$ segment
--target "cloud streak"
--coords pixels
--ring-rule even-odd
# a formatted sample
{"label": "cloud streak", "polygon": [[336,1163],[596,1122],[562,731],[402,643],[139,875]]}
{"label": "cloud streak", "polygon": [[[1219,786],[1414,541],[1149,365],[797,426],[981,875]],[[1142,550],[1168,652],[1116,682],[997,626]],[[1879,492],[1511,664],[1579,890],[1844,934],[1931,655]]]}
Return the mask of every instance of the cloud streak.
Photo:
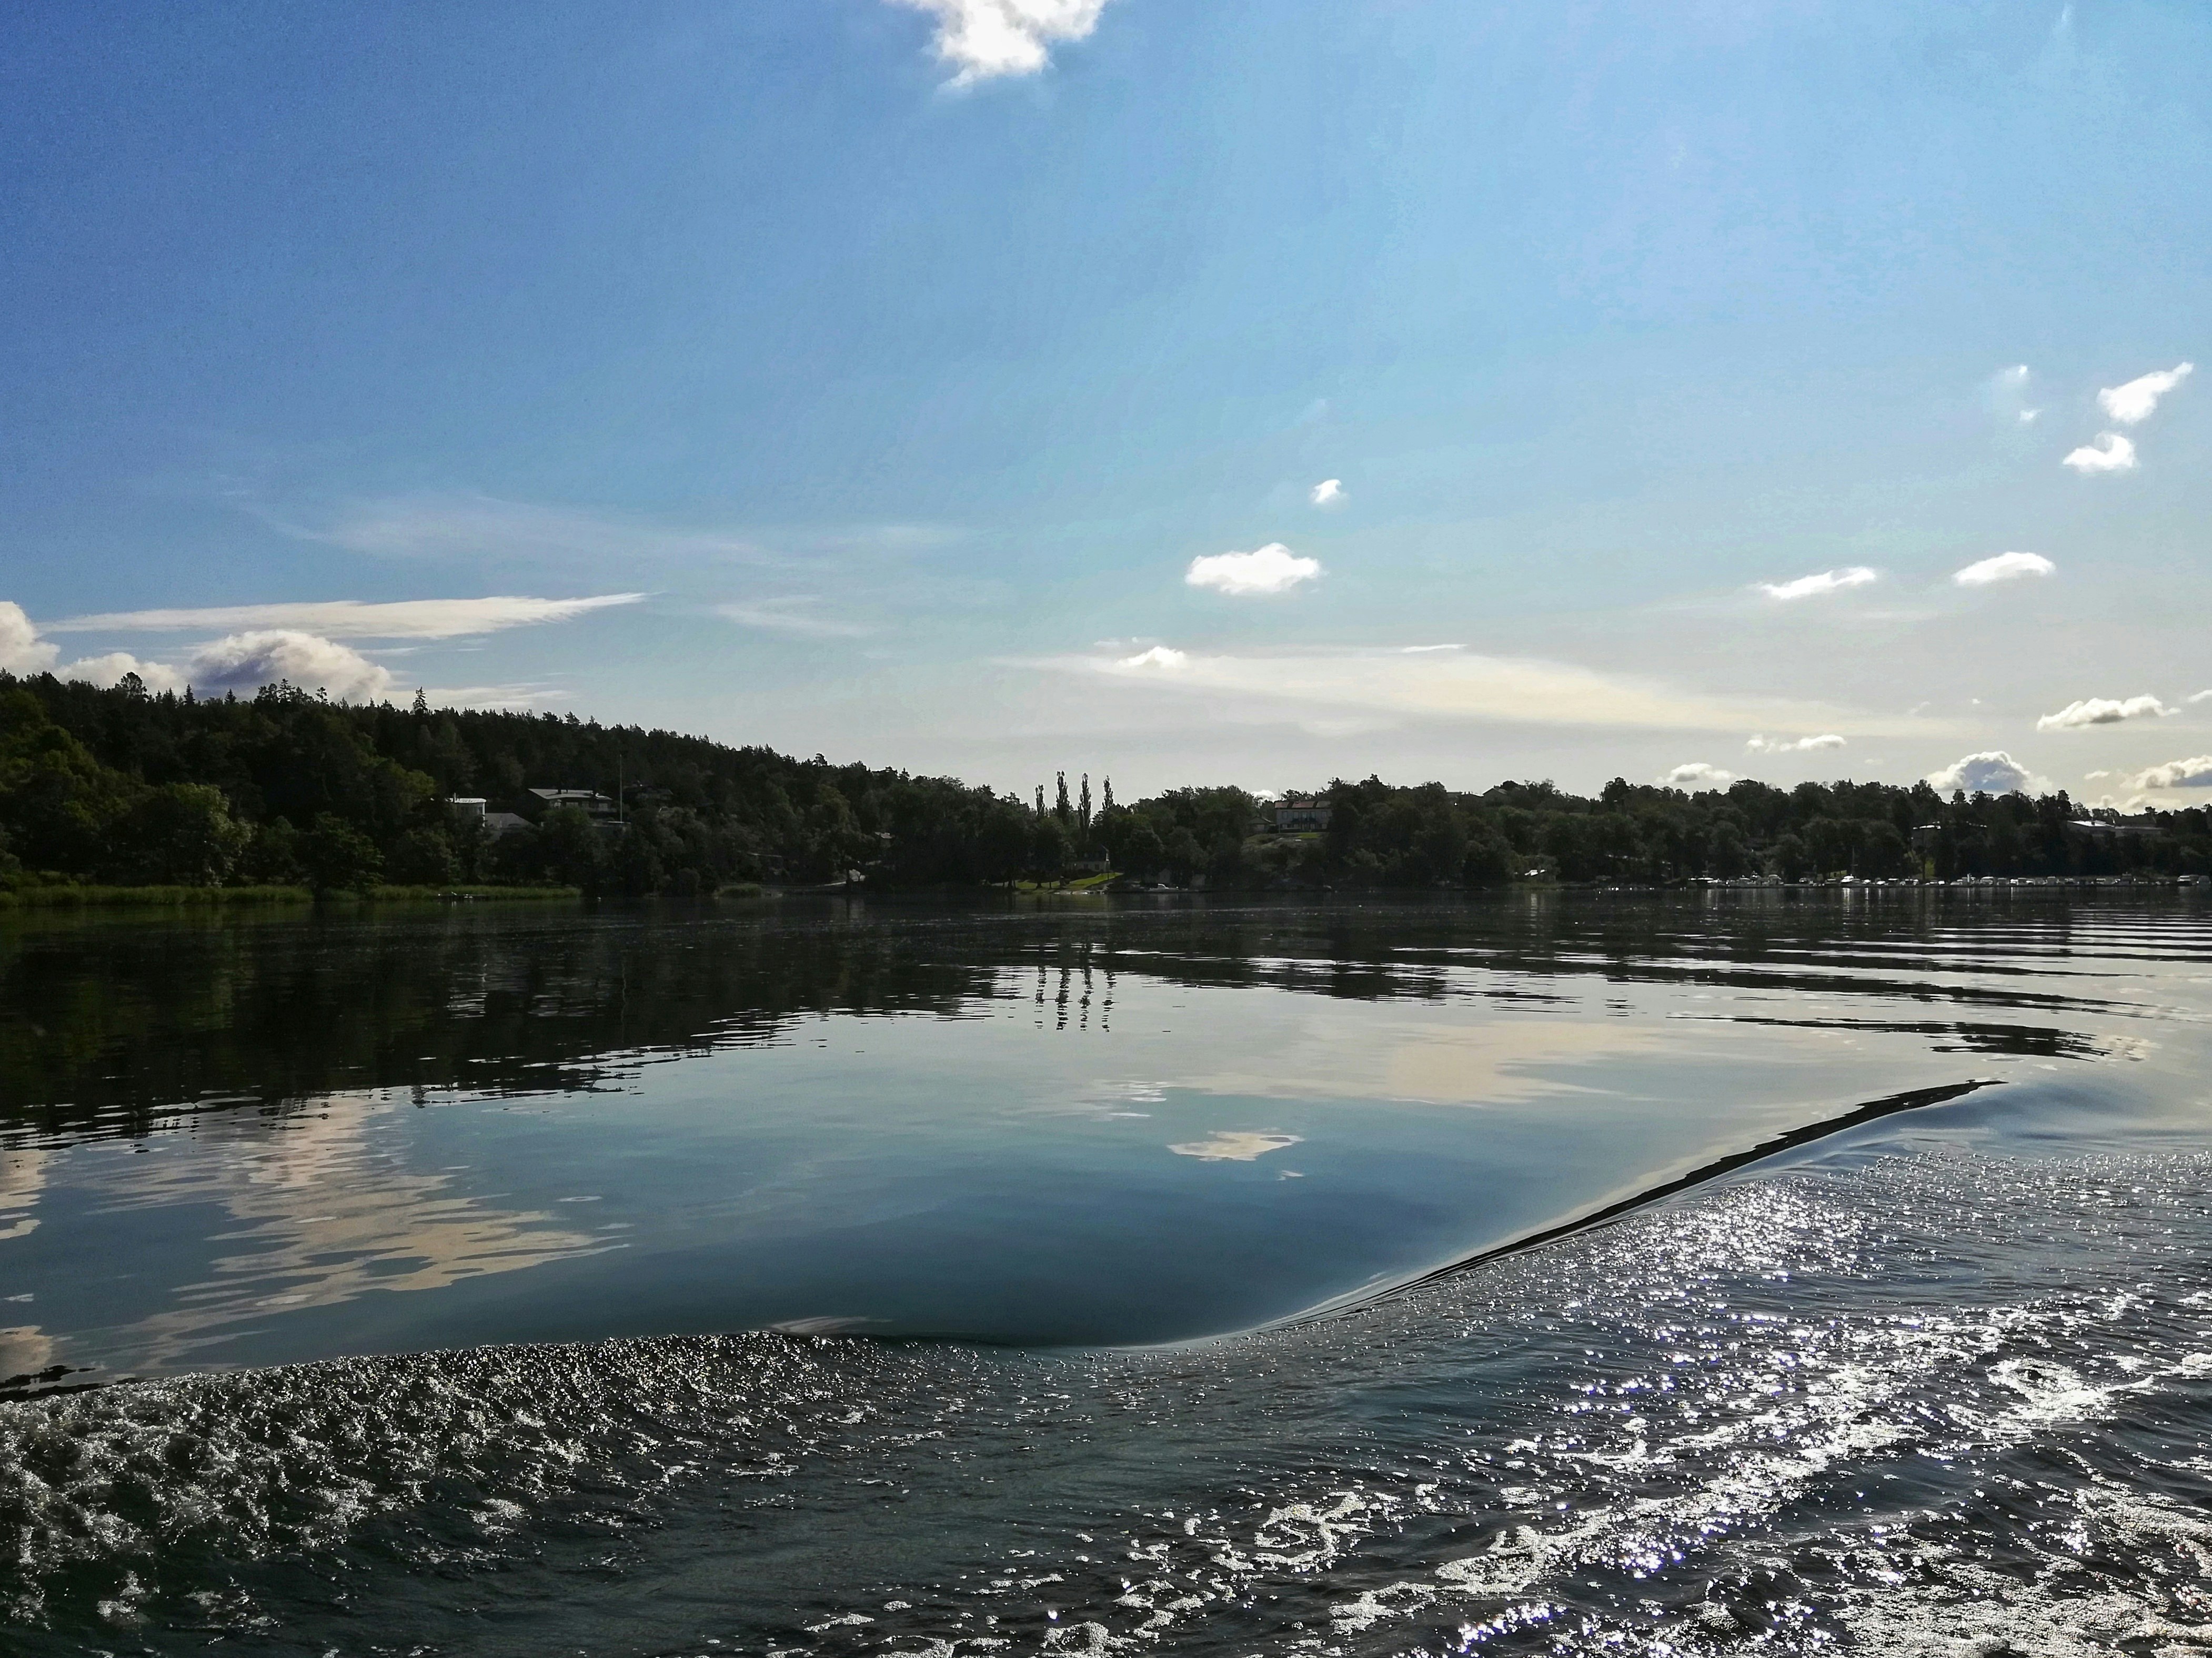
{"label": "cloud streak", "polygon": [[2037,729],[2042,732],[2069,731],[2114,724],[2147,716],[2166,717],[2178,712],[2152,695],[2143,695],[2123,699],[2094,698],[2077,700],[2056,713],[2038,718]]}
{"label": "cloud streak", "polygon": [[1791,602],[1868,585],[1879,580],[1879,573],[1869,567],[1849,567],[1821,572],[1779,583],[1764,582],[1757,584],[1759,590],[1775,600]]}
{"label": "cloud streak", "polygon": [[733,603],[716,606],[716,614],[739,625],[757,629],[816,638],[858,638],[873,634],[872,628],[812,613],[803,607],[819,602],[811,596],[765,600],[752,604]]}
{"label": "cloud streak", "polygon": [[665,562],[684,564],[765,562],[770,556],[753,541],[725,532],[687,528],[575,509],[510,501],[479,494],[437,494],[346,502],[320,521],[308,522],[248,502],[246,508],[283,534],[373,556],[401,560],[524,559],[540,563],[550,559],[595,565]]}
{"label": "cloud streak", "polygon": [[2101,389],[2097,400],[2109,418],[2125,425],[2136,425],[2151,416],[2163,397],[2176,388],[2193,372],[2193,362],[2183,361],[2172,369],[2150,373],[2116,387]]}
{"label": "cloud streak", "polygon": [[952,85],[965,86],[994,77],[1034,74],[1048,66],[1053,45],[1084,39],[1093,32],[1108,0],[890,0],[893,3],[931,15],[938,24],[933,46],[939,58],[957,70]]}
{"label": "cloud streak", "polygon": [[1236,597],[1267,596],[1282,593],[1322,575],[1322,568],[1317,560],[1293,555],[1288,548],[1277,542],[1249,552],[1233,552],[1194,558],[1185,574],[1186,584]]}
{"label": "cloud streak", "polygon": [[1773,754],[1822,751],[1846,746],[1846,738],[1837,733],[1823,733],[1794,739],[1772,738],[1755,734],[1747,740],[1746,747],[1749,752]]}
{"label": "cloud streak", "polygon": [[1820,705],[1713,695],[1595,671],[1573,665],[1453,651],[1409,654],[1398,648],[1306,649],[1255,654],[1217,654],[1156,646],[1132,656],[1072,656],[1026,663],[1030,667],[1174,691],[1220,708],[1273,706],[1292,722],[1311,722],[1313,709],[1455,721],[1704,732],[1738,732],[1753,723],[1870,732],[1929,732],[1925,722],[1874,720]]}
{"label": "cloud streak", "polygon": [[2055,574],[2056,565],[2045,556],[2030,552],[2006,551],[1969,565],[1954,573],[1952,581],[1960,586],[1984,586],[2028,577],[2043,577]]}
{"label": "cloud streak", "polygon": [[627,592],[567,600],[515,596],[369,603],[350,600],[145,610],[84,615],[47,624],[48,632],[151,632],[229,629],[276,629],[313,633],[329,638],[440,640],[477,636],[518,627],[565,621],[600,610],[637,604],[646,594]]}

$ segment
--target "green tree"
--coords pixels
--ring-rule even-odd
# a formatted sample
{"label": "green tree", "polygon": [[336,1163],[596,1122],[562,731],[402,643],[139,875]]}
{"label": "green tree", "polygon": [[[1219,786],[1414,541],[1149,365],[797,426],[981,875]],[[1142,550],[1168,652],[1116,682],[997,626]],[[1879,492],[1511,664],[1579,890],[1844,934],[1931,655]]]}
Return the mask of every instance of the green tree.
{"label": "green tree", "polygon": [[550,811],[538,828],[536,849],[544,871],[557,881],[593,891],[599,887],[606,862],[606,850],[601,832],[580,808],[566,805]]}
{"label": "green tree", "polygon": [[444,885],[453,882],[459,874],[459,862],[452,838],[443,828],[425,826],[403,831],[393,844],[388,863],[392,878],[398,884],[413,885]]}
{"label": "green tree", "polygon": [[373,842],[357,829],[333,813],[319,814],[301,841],[298,855],[311,884],[318,891],[363,890],[375,884],[382,871],[383,859]]}
{"label": "green tree", "polygon": [[234,817],[222,791],[204,784],[169,783],[146,791],[112,823],[108,835],[112,873],[128,884],[219,886],[229,877],[252,839],[252,829]]}

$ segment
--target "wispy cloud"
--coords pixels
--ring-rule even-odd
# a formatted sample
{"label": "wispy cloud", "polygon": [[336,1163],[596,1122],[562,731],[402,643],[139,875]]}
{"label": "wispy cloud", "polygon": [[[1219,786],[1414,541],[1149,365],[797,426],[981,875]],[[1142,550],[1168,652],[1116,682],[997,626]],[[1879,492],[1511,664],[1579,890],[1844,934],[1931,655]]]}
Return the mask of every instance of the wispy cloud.
{"label": "wispy cloud", "polygon": [[2002,794],[2014,793],[2041,794],[2051,792],[2049,781],[2033,774],[2004,750],[1988,750],[1968,755],[1926,778],[1930,786],[1946,795],[1954,793]]}
{"label": "wispy cloud", "polygon": [[2014,424],[2031,424],[2043,411],[2027,405],[2033,376],[2029,366],[2023,362],[2000,370],[1986,383],[1985,394],[1992,412]]}
{"label": "wispy cloud", "polygon": [[2090,698],[2079,700],[2052,714],[2039,718],[2036,729],[2045,732],[2075,730],[2114,724],[2146,716],[2165,717],[2178,712],[2153,695],[2144,695],[2121,699]]}
{"label": "wispy cloud", "polygon": [[1723,788],[1736,780],[1734,774],[1705,762],[1692,762],[1674,766],[1658,779],[1660,786],[1689,790]]}
{"label": "wispy cloud", "polygon": [[1869,567],[1849,567],[1825,571],[1782,582],[1760,582],[1758,589],[1778,601],[1794,601],[1868,585],[1879,580],[1879,573]]}
{"label": "wispy cloud", "polygon": [[288,513],[246,501],[245,508],[283,534],[370,556],[400,559],[556,559],[588,564],[761,562],[773,556],[756,541],[737,534],[574,508],[511,501],[478,493],[419,495],[351,501],[322,513]]}
{"label": "wispy cloud", "polygon": [[434,708],[500,709],[529,709],[566,700],[566,693],[559,688],[544,683],[530,682],[497,685],[423,688],[424,698]]}
{"label": "wispy cloud", "polygon": [[875,629],[864,625],[814,613],[807,608],[821,602],[813,595],[763,600],[750,604],[732,603],[716,606],[716,615],[749,628],[822,638],[857,638],[871,635]]}
{"label": "wispy cloud", "polygon": [[1954,584],[1966,586],[1987,586],[2032,576],[2048,576],[2055,572],[2057,566],[2045,556],[2031,552],[2007,551],[1972,563],[1954,572],[1952,579]]}
{"label": "wispy cloud", "polygon": [[2176,388],[2193,372],[2193,362],[2183,361],[2172,369],[2149,373],[2118,386],[2102,389],[2098,394],[2099,404],[2110,418],[2128,426],[2140,423],[2154,412],[2162,397]]}
{"label": "wispy cloud", "polygon": [[1321,577],[1322,568],[1317,560],[1294,555],[1280,543],[1268,544],[1249,552],[1233,552],[1194,558],[1186,572],[1185,581],[1189,586],[1212,589],[1226,595],[1245,597],[1278,594]]}
{"label": "wispy cloud", "polygon": [[596,610],[637,603],[647,595],[627,592],[567,600],[515,596],[368,603],[349,600],[144,610],[80,616],[46,624],[48,632],[146,632],[273,629],[306,631],[332,638],[440,640],[481,635],[509,629],[568,620]]}
{"label": "wispy cloud", "polygon": [[938,21],[933,46],[939,59],[957,69],[953,85],[963,86],[1000,76],[1033,74],[1047,67],[1053,45],[1086,39],[1094,30],[1108,0],[890,0],[894,3],[927,13]]}
{"label": "wispy cloud", "polygon": [[2092,444],[2075,448],[2063,458],[2062,464],[2087,476],[2135,470],[2138,463],[2133,441],[2123,434],[2108,431],[2100,434]]}
{"label": "wispy cloud", "polygon": [[1773,754],[1817,751],[1837,749],[1846,745],[1846,738],[1837,733],[1824,733],[1792,739],[1767,738],[1762,735],[1753,735],[1745,744],[1750,752]]}
{"label": "wispy cloud", "polygon": [[2130,786],[2138,790],[2160,790],[2212,788],[2212,755],[2203,755],[2148,768],[2130,780]]}
{"label": "wispy cloud", "polygon": [[1929,730],[1927,724],[1870,718],[1820,705],[1708,694],[1554,662],[1494,657],[1462,651],[1409,654],[1398,647],[1299,650],[1251,654],[1218,654],[1157,646],[1133,655],[1074,656],[1031,662],[1026,665],[1173,690],[1224,709],[1278,706],[1293,721],[1310,721],[1317,707],[1335,718],[1352,714],[1481,722],[1716,732],[1738,731],[1755,724],[1871,732]]}
{"label": "wispy cloud", "polygon": [[1310,492],[1310,501],[1316,507],[1327,508],[1340,506],[1347,498],[1340,480],[1331,477],[1314,485]]}

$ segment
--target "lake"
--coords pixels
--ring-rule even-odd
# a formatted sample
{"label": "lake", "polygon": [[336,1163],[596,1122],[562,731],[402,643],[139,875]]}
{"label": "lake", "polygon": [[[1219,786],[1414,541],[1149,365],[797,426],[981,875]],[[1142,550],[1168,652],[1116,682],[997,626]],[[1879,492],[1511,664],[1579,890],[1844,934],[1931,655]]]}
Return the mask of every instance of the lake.
{"label": "lake", "polygon": [[172,920],[16,917],[0,925],[0,1640],[26,1651],[472,1652],[1516,1651],[1897,1650],[2002,1639],[2038,1653],[2167,1645],[2211,1622],[2212,915],[2203,898],[2112,891],[1872,890],[1856,893],[1522,894],[1478,901],[1209,903],[1174,897],[955,907],[822,899],[651,910],[483,904]]}

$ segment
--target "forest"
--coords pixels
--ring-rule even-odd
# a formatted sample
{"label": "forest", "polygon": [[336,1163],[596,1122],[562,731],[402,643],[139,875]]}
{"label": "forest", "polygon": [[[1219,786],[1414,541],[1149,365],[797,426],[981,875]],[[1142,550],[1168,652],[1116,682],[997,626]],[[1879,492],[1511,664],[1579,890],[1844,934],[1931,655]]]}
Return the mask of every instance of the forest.
{"label": "forest", "polygon": [[[66,883],[196,887],[290,885],[335,892],[394,885],[565,885],[602,895],[708,894],[744,883],[796,886],[860,879],[874,889],[946,888],[1115,873],[1132,881],[1214,890],[1481,887],[1521,881],[1650,884],[1758,877],[1779,880],[2212,873],[2212,812],[2202,806],[2087,829],[2087,814],[2063,795],[1940,796],[1931,786],[1841,781],[1783,788],[1748,780],[1698,793],[1615,780],[1592,799],[1540,781],[1503,782],[1478,793],[1342,780],[1304,793],[1328,806],[1325,829],[1278,835],[1269,803],[1237,786],[1188,787],[1124,804],[1060,774],[1027,800],[963,782],[554,714],[341,703],[281,683],[240,700],[0,674],[0,887]],[[574,790],[598,798],[581,805],[548,803],[532,789]]]}

